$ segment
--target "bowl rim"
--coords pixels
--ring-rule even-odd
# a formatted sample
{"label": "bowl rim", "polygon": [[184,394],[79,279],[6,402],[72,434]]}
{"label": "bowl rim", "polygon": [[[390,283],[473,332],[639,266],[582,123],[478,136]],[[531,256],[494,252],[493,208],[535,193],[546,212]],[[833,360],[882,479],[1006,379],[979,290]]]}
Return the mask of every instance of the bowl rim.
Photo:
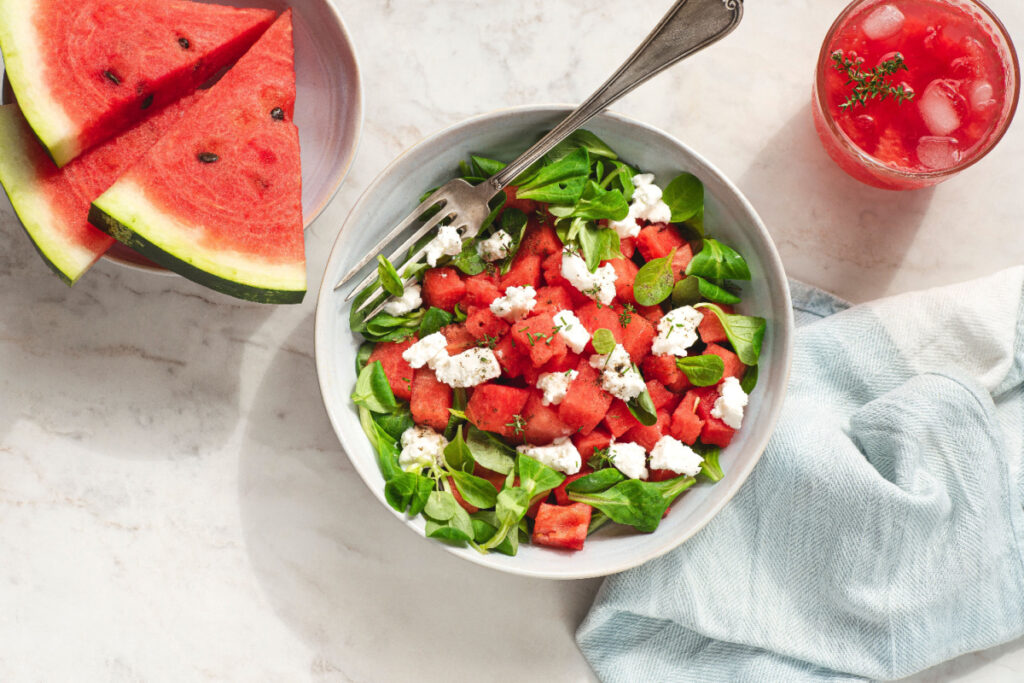
{"label": "bowl rim", "polygon": [[[747,446],[754,453],[745,466],[730,472],[730,485],[724,498],[692,514],[694,521],[686,532],[655,548],[597,569],[565,572],[532,569],[519,564],[500,565],[489,561],[488,556],[437,542],[431,544],[472,563],[494,570],[525,577],[562,580],[585,579],[612,575],[640,565],[668,553],[694,536],[736,495],[763,454],[779,417],[789,382],[792,362],[794,321],[789,286],[780,256],[763,221],[746,196],[718,168],[682,141],[657,127],[628,116],[606,110],[597,116],[651,132],[682,149],[709,170],[735,197],[744,211],[753,218],[753,227],[765,241],[769,248],[765,264],[765,281],[778,282],[785,316],[774,323],[782,329],[776,338],[781,347],[782,368],[778,400],[766,407],[765,423],[768,427],[756,442]],[[354,218],[364,212],[379,185],[414,152],[459,129],[475,124],[521,114],[552,113],[568,114],[577,105],[565,104],[537,104],[501,108],[463,119],[427,135],[405,149],[383,168],[364,190],[350,210],[338,232],[327,259],[317,300],[314,324],[314,356],[322,401],[333,429],[347,458],[368,489],[392,515],[421,540],[431,542],[414,524],[414,519],[397,512],[386,501],[383,491],[371,486],[366,469],[379,476],[375,458],[365,464],[350,454],[345,431],[328,404],[326,387],[331,381],[321,360],[320,350],[329,340],[323,337],[328,315],[335,315],[326,302],[335,294],[331,266],[341,250],[342,239]],[[362,440],[362,446],[373,449],[360,429],[356,438]]]}

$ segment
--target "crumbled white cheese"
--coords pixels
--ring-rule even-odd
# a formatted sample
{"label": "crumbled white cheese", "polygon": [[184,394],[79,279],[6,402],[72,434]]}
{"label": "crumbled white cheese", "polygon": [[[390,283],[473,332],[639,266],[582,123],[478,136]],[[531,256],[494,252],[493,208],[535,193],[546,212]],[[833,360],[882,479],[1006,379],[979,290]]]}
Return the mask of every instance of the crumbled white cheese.
{"label": "crumbled white cheese", "polygon": [[637,223],[638,219],[646,220],[652,223],[668,223],[671,219],[671,209],[662,199],[663,193],[662,189],[654,183],[654,174],[639,174],[632,178],[635,189],[627,216],[620,221],[610,221],[608,226],[617,231],[620,238],[634,237],[640,232],[640,227]]}
{"label": "crumbled white cheese", "polygon": [[558,333],[569,348],[575,353],[582,353],[591,337],[590,333],[581,323],[573,311],[565,310],[560,310],[553,317],[553,321],[558,330]]}
{"label": "crumbled white cheese", "polygon": [[564,399],[567,393],[570,383],[575,380],[579,373],[575,370],[571,370],[566,372],[544,373],[538,376],[536,387],[544,392],[542,399],[542,405],[546,406],[551,405],[559,405]]}
{"label": "crumbled white cheese", "polygon": [[609,458],[615,467],[627,477],[633,479],[648,479],[648,472],[646,465],[647,455],[645,449],[637,444],[628,442],[616,443],[609,445]]}
{"label": "crumbled white cheese", "polygon": [[437,363],[434,369],[438,380],[454,388],[462,388],[475,386],[501,375],[501,369],[492,349],[476,347],[447,358]]}
{"label": "crumbled white cheese", "polygon": [[440,332],[435,332],[418,341],[405,350],[402,355],[403,359],[414,369],[418,369],[428,364],[433,370],[441,362],[447,360],[448,356],[446,347],[448,343],[444,335]]}
{"label": "crumbled white cheese", "polygon": [[698,339],[697,329],[703,318],[703,313],[690,306],[684,306],[672,310],[663,316],[658,324],[658,333],[652,345],[652,354],[657,355],[671,355],[683,357],[687,356],[687,349],[695,343]]}
{"label": "crumbled white cheese", "polygon": [[511,286],[506,289],[504,296],[495,299],[490,305],[491,312],[498,317],[509,322],[514,322],[526,316],[537,304],[535,288],[528,286]]}
{"label": "crumbled white cheese", "polygon": [[405,430],[401,437],[402,450],[399,456],[399,465],[403,470],[411,472],[418,472],[436,463],[440,463],[443,456],[443,451],[449,442],[445,437],[429,427],[416,425]]}
{"label": "crumbled white cheese", "polygon": [[658,469],[669,470],[678,474],[694,477],[699,473],[703,459],[700,455],[693,451],[691,447],[672,437],[666,435],[659,440],[651,452],[650,459],[650,469]]}
{"label": "crumbled white cheese", "polygon": [[548,446],[521,445],[517,447],[517,451],[535,459],[545,465],[568,475],[576,474],[580,471],[582,464],[582,458],[576,447],[568,437],[558,437]]}
{"label": "crumbled white cheese", "polygon": [[634,366],[630,356],[622,344],[616,344],[615,348],[607,355],[595,354],[590,357],[590,365],[596,369],[602,370],[602,388],[609,393],[624,401],[629,401],[643,393],[646,387],[644,379]]}
{"label": "crumbled white cheese", "polygon": [[616,293],[615,284],[617,277],[615,269],[610,263],[600,267],[594,273],[590,272],[584,259],[576,253],[566,250],[562,254],[561,274],[579,291],[590,298],[604,305],[610,305]]}
{"label": "crumbled white cheese", "polygon": [[739,381],[734,377],[726,377],[718,387],[719,395],[711,411],[711,416],[720,419],[731,428],[739,429],[742,422],[745,407],[748,403],[748,395],[743,391]]}
{"label": "crumbled white cheese", "polygon": [[445,255],[455,256],[461,253],[462,247],[462,239],[456,228],[451,225],[441,225],[436,236],[426,247],[426,259],[428,264],[432,267],[436,266],[439,259]]}
{"label": "crumbled white cheese", "polygon": [[485,261],[492,262],[506,258],[510,251],[514,241],[509,233],[503,230],[498,230],[492,236],[477,243],[477,251],[479,256]]}
{"label": "crumbled white cheese", "polygon": [[421,286],[417,284],[404,286],[404,291],[401,297],[394,297],[383,307],[383,311],[393,316],[401,316],[413,310],[417,309],[422,305]]}

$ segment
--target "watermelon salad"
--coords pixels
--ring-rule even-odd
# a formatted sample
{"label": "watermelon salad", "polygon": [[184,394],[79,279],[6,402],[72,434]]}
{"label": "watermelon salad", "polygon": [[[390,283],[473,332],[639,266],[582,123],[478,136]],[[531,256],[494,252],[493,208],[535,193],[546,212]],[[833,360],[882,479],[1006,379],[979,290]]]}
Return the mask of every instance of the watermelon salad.
{"label": "watermelon salad", "polygon": [[[740,428],[754,386],[766,320],[741,313],[740,281],[752,279],[748,265],[738,252],[704,232],[703,184],[692,174],[682,173],[665,184],[629,165],[593,133],[578,131],[491,201],[493,210],[476,237],[465,240],[448,224],[423,239],[427,264],[406,264],[401,272],[380,256],[377,282],[356,298],[349,324],[366,339],[356,359],[358,375],[352,398],[367,436],[376,450],[389,504],[408,516],[424,515],[426,535],[453,544],[514,555],[520,542],[579,551],[589,535],[610,521],[652,533],[679,495],[696,484],[710,485],[724,477],[718,457]],[[461,177],[479,184],[505,164],[475,155],[461,166]],[[355,310],[360,302],[389,298],[383,312],[366,320]]]}

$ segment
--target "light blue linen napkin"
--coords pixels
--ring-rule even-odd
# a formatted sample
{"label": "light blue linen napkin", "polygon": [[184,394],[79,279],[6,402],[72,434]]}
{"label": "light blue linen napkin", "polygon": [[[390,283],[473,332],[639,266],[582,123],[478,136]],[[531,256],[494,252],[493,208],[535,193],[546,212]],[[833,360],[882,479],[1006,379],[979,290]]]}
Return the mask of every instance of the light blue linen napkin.
{"label": "light blue linen napkin", "polygon": [[1016,268],[970,283],[903,295],[853,307],[809,286],[791,282],[798,329],[790,385],[782,416],[764,456],[736,497],[694,538],[665,556],[607,580],[577,634],[578,645],[603,681],[825,681],[899,678],[961,654],[1024,636],[1024,268]]}

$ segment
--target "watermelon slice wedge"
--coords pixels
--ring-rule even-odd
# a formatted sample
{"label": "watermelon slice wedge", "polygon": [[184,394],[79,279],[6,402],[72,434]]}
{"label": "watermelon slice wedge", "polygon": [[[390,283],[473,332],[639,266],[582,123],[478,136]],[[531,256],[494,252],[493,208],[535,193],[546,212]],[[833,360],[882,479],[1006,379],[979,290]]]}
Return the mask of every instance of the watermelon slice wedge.
{"label": "watermelon slice wedge", "polygon": [[113,183],[121,173],[142,156],[182,115],[200,95],[201,91],[182,99],[157,112],[120,135],[86,152],[61,169],[57,168],[37,139],[15,103],[0,108],[0,180],[24,228],[45,261],[70,286],[114,243],[114,239],[89,224],[88,217],[91,202]]}
{"label": "watermelon slice wedge", "polygon": [[89,148],[121,132],[150,113],[189,94],[219,71],[239,58],[272,23],[276,14],[271,10],[235,8],[177,0],[0,0],[0,44],[10,82],[26,119],[57,165],[61,167]]}
{"label": "watermelon slice wedge", "polygon": [[306,291],[305,258],[301,201],[301,175],[298,130],[292,122],[295,97],[295,83],[291,15],[286,11],[222,79],[214,85],[154,147],[93,202],[89,222],[151,260],[197,282],[235,297],[267,303],[300,303]]}

